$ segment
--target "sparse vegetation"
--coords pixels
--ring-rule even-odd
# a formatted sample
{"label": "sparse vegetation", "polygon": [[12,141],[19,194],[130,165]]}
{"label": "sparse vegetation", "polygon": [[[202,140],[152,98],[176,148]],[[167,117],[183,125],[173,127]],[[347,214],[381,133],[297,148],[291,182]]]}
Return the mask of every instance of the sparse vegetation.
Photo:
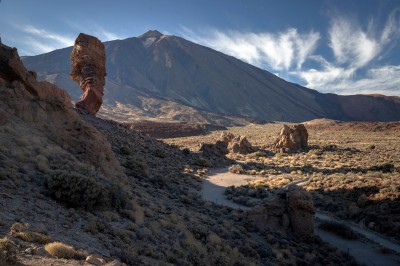
{"label": "sparse vegetation", "polygon": [[46,244],[52,241],[50,237],[46,235],[36,232],[24,231],[26,232],[20,232],[16,233],[16,237],[28,242],[34,242],[42,244]]}
{"label": "sparse vegetation", "polygon": [[[397,222],[400,218],[400,181],[398,177],[400,170],[400,142],[399,127],[395,125],[372,125],[360,123],[339,123],[337,124],[306,126],[309,131],[309,147],[303,152],[288,154],[269,154],[271,145],[274,143],[282,124],[254,125],[230,128],[228,132],[246,136],[252,145],[267,152],[258,152],[246,155],[231,153],[227,155],[230,159],[241,161],[240,165],[231,166],[230,171],[236,173],[261,176],[266,178],[249,184],[249,188],[236,188],[235,193],[241,192],[236,197],[230,196],[234,201],[245,204],[249,198],[247,191],[261,185],[273,190],[294,182],[300,182],[302,186],[312,193],[316,205],[319,209],[330,212],[342,219],[349,219],[357,223],[361,223],[371,229],[400,240],[400,228]],[[208,135],[167,140],[189,148],[194,151],[200,143],[214,143],[222,132],[214,132]]]}
{"label": "sparse vegetation", "polygon": [[111,182],[107,182],[104,178],[84,175],[77,172],[68,172],[61,170],[53,172],[46,177],[46,185],[51,196],[60,201],[65,203],[70,206],[84,208],[89,210],[96,208],[111,208],[120,209],[126,204],[127,196],[123,188],[116,184]]}
{"label": "sparse vegetation", "polygon": [[59,258],[66,259],[70,259],[79,258],[79,254],[73,247],[60,242],[53,242],[45,245],[45,250],[50,254]]}
{"label": "sparse vegetation", "polygon": [[16,249],[12,241],[6,238],[2,238],[1,240],[0,238],[0,265],[2,266],[15,265],[17,262],[17,258]]}

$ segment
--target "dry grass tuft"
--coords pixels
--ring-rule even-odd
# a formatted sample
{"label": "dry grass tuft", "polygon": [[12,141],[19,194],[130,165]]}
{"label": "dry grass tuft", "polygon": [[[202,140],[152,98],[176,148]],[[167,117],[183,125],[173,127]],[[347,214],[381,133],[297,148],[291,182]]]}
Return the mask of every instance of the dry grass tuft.
{"label": "dry grass tuft", "polygon": [[16,252],[14,246],[13,242],[11,240],[4,238],[2,239],[0,239],[0,265],[15,265],[17,262]]}
{"label": "dry grass tuft", "polygon": [[16,233],[16,237],[28,242],[34,242],[42,244],[46,244],[52,242],[51,237],[48,236],[40,233],[34,232],[26,231],[24,232],[20,232]]}
{"label": "dry grass tuft", "polygon": [[78,253],[73,247],[60,242],[51,242],[53,243],[46,244],[44,248],[50,254],[59,258],[67,259],[71,259],[75,258],[79,255]]}

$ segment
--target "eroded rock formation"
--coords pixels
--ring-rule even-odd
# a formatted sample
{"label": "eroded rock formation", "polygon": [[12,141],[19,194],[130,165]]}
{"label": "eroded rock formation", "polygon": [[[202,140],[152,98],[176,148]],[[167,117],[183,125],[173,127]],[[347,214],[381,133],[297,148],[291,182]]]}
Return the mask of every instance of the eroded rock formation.
{"label": "eroded rock formation", "polygon": [[254,147],[252,146],[245,136],[237,135],[236,137],[235,135],[231,133],[223,132],[220,137],[220,141],[227,143],[227,147],[230,152],[234,153],[247,154],[255,151]]}
{"label": "eroded rock formation", "polygon": [[308,133],[306,127],[302,124],[297,124],[295,125],[283,125],[279,135],[273,146],[273,148],[279,151],[289,152],[308,147]]}
{"label": "eroded rock formation", "polygon": [[302,238],[307,239],[313,237],[314,233],[314,217],[315,209],[312,197],[306,190],[296,185],[290,185],[287,190],[280,193],[274,198],[265,200],[259,206],[254,208],[248,212],[247,221],[250,226],[257,228],[260,232],[275,231],[279,231],[286,235],[290,234]]}
{"label": "eroded rock formation", "polygon": [[72,53],[71,52],[72,68],[70,74],[73,80],[77,82],[84,93],[75,105],[77,108],[85,110],[94,116],[101,107],[103,94],[103,89],[105,82],[106,71],[105,66],[106,58],[104,44],[95,37],[81,33],[80,33],[76,40]]}
{"label": "eroded rock formation", "polygon": [[216,143],[214,144],[205,143],[201,143],[199,151],[203,152],[204,153],[202,154],[209,155],[223,156],[229,153],[228,146],[228,145],[226,142],[222,141],[216,141]]}

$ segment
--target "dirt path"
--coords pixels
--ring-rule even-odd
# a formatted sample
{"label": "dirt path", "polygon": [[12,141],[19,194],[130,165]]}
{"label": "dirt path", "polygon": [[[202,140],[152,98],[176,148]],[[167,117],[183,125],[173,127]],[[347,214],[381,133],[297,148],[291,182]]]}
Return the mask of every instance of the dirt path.
{"label": "dirt path", "polygon": [[[368,239],[376,243],[376,245],[355,240],[347,240],[339,237],[331,233],[316,228],[316,232],[323,241],[333,244],[339,249],[343,251],[348,252],[360,262],[366,265],[383,265],[387,266],[394,265],[400,265],[400,256],[389,254],[384,254],[379,251],[379,245],[383,246],[400,253],[400,245],[371,231],[362,228],[354,224],[349,226],[355,231],[359,233]],[[252,181],[263,179],[264,177],[253,176],[249,175],[234,174],[229,172],[228,168],[218,168],[210,171],[207,179],[203,181],[203,186],[201,192],[203,200],[213,202],[233,208],[248,210],[249,208],[235,203],[225,198],[224,194],[226,187],[244,185]],[[325,213],[317,212],[316,217],[321,220],[340,221],[333,217]],[[299,182],[295,182],[299,185],[305,181],[303,180]]]}

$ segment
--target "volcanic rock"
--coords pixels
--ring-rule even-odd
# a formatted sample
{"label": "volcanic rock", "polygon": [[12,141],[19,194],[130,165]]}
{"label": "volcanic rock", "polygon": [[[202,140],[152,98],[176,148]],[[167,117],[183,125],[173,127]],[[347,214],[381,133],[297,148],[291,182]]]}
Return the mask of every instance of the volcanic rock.
{"label": "volcanic rock", "polygon": [[296,185],[290,185],[287,190],[279,194],[272,199],[268,199],[264,201],[258,206],[248,212],[247,221],[249,225],[255,227],[261,232],[274,231],[279,231],[285,235],[293,235],[300,238],[307,239],[313,237],[314,225],[314,217],[315,209],[311,195],[304,189]]}
{"label": "volcanic rock", "polygon": [[298,124],[294,125],[284,125],[280,132],[278,137],[273,146],[275,150],[286,151],[293,151],[298,150],[304,148],[308,146],[308,133],[306,127],[302,124]]}
{"label": "volcanic rock", "polygon": [[72,68],[70,74],[73,80],[77,82],[84,93],[75,105],[78,108],[85,110],[94,116],[99,110],[103,101],[102,98],[104,94],[103,89],[105,82],[106,70],[105,66],[106,58],[104,44],[95,37],[81,33],[80,33],[76,40],[72,53],[71,52]]}
{"label": "volcanic rock", "polygon": [[228,154],[229,152],[227,143],[223,141],[216,141],[216,143],[215,144],[203,143],[200,146],[199,152],[200,151],[204,153],[202,154],[209,155],[213,155],[222,156]]}
{"label": "volcanic rock", "polygon": [[220,137],[220,141],[227,143],[227,147],[230,152],[243,154],[247,154],[253,152],[255,150],[245,136],[237,135],[236,137],[234,134],[230,133],[223,132]]}

